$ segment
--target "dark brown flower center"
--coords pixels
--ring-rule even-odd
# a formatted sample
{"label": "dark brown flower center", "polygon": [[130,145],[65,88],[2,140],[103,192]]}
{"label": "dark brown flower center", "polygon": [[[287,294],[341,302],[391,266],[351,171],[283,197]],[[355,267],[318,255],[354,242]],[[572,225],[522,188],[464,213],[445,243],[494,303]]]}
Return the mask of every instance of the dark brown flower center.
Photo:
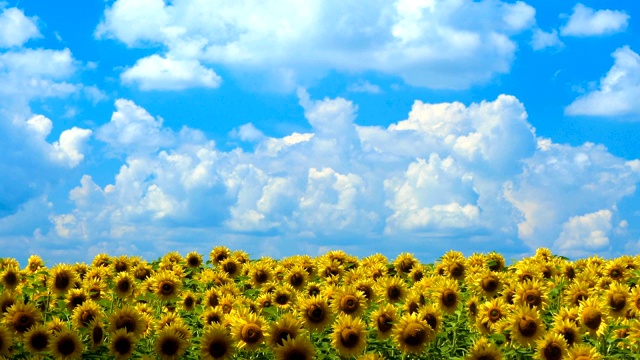
{"label": "dark brown flower center", "polygon": [[449,271],[452,277],[457,278],[461,277],[463,275],[464,271],[465,270],[463,265],[458,263],[455,263],[451,265],[450,264]]}
{"label": "dark brown flower center", "polygon": [[18,312],[14,315],[12,323],[16,331],[22,333],[26,331],[33,325],[34,325],[35,321],[34,317],[26,313],[20,312]]}
{"label": "dark brown flower center", "polygon": [[149,269],[142,267],[143,268],[138,268],[135,270],[134,277],[139,280],[144,280],[151,276],[151,272]]}
{"label": "dark brown flower center", "polygon": [[481,286],[483,290],[489,293],[495,292],[498,286],[498,281],[495,277],[491,276],[488,276],[482,279]]}
{"label": "dark brown flower center", "polygon": [[7,286],[8,287],[12,288],[16,286],[18,282],[18,277],[16,273],[12,271],[10,271],[6,273],[4,277],[4,281]]}
{"label": "dark brown flower center", "polygon": [[262,337],[262,331],[258,324],[250,323],[243,326],[241,332],[241,337],[244,342],[251,344],[256,343],[260,341]]}
{"label": "dark brown flower center", "polygon": [[193,297],[186,297],[184,300],[184,305],[186,308],[190,308],[193,307],[195,302]]}
{"label": "dark brown flower center", "polygon": [[582,318],[584,325],[590,329],[595,330],[599,327],[602,321],[602,316],[601,312],[597,309],[592,307],[589,307],[585,309],[584,308]]}
{"label": "dark brown flower center", "polygon": [[395,286],[388,287],[387,294],[390,301],[395,302],[399,300],[400,298],[401,292],[399,288]]}
{"label": "dark brown flower center", "polygon": [[437,316],[433,313],[428,313],[423,316],[423,320],[425,320],[432,330],[437,331],[438,324],[438,320]]}
{"label": "dark brown flower center", "polygon": [[89,310],[85,310],[81,312],[80,317],[82,323],[86,325],[88,325],[95,317],[95,315],[93,311]]}
{"label": "dark brown flower center", "polygon": [[489,311],[489,320],[493,323],[497,322],[498,320],[502,318],[502,312],[498,309],[494,308]]}
{"label": "dark brown flower center", "polygon": [[287,329],[278,329],[275,336],[276,340],[276,343],[281,346],[283,345],[284,340],[286,340],[289,338],[293,338],[293,333]]}
{"label": "dark brown flower center", "polygon": [[315,323],[318,323],[324,321],[325,317],[325,312],[321,306],[314,304],[313,304],[307,309],[307,313],[308,319]]}
{"label": "dark brown flower center", "polygon": [[369,286],[364,284],[360,284],[356,286],[356,288],[357,290],[362,292],[364,293],[364,297],[369,300],[372,299],[373,295],[373,289]]}
{"label": "dark brown flower center", "polygon": [[296,288],[300,286],[304,283],[304,278],[302,274],[298,273],[294,273],[290,278],[290,284]]}
{"label": "dark brown flower center", "polygon": [[575,305],[579,305],[580,302],[587,299],[588,298],[588,294],[587,292],[583,290],[580,290],[575,293],[574,294],[572,298],[573,298],[573,304]]}
{"label": "dark brown flower center", "polygon": [[576,335],[572,330],[568,329],[567,329],[561,333],[567,343],[568,346],[572,346],[573,345],[575,341]]}
{"label": "dark brown flower center", "polygon": [[525,301],[528,305],[532,307],[541,305],[542,300],[541,295],[539,291],[535,289],[533,289],[525,291],[524,296]]}
{"label": "dark brown flower center", "polygon": [[[15,304],[15,300],[11,298],[6,298],[0,305],[0,309],[2,313],[6,313],[7,312],[9,307],[13,306]],[[640,302],[640,299],[639,300]]]}
{"label": "dark brown flower center", "polygon": [[570,279],[574,279],[576,274],[575,273],[575,269],[572,267],[568,267],[565,271],[565,276]]}
{"label": "dark brown flower center", "polygon": [[340,341],[343,346],[347,348],[352,348],[357,346],[359,342],[360,338],[358,332],[354,329],[350,327],[346,327],[340,331]]}
{"label": "dark brown flower center", "polygon": [[104,332],[101,326],[95,326],[92,330],[92,341],[94,344],[98,344],[102,341],[104,334]]}
{"label": "dark brown flower center", "polygon": [[409,323],[402,333],[402,341],[406,344],[410,346],[418,346],[422,344],[426,341],[427,337],[427,332],[423,325],[416,323]]}
{"label": "dark brown flower center", "polygon": [[128,270],[128,266],[126,262],[118,261],[120,262],[116,262],[114,266],[116,271],[119,272],[124,272]]}
{"label": "dark brown flower center", "polygon": [[63,338],[58,340],[57,342],[57,346],[56,346],[59,353],[65,356],[67,356],[71,354],[75,351],[76,347],[76,343],[71,338],[67,337],[63,337]]}
{"label": "dark brown flower center", "polygon": [[130,352],[132,348],[132,345],[130,341],[127,337],[119,337],[115,340],[114,347],[115,351],[120,354],[126,354]]}
{"label": "dark brown flower center", "polygon": [[419,309],[419,305],[417,302],[413,301],[409,303],[408,308],[410,314],[416,313]]}
{"label": "dark brown flower center", "polygon": [[30,346],[37,351],[43,351],[47,348],[49,341],[49,336],[45,333],[41,333],[39,332],[30,338]]}
{"label": "dark brown flower center", "polygon": [[613,268],[609,273],[610,277],[614,280],[618,280],[622,278],[623,277],[623,273],[621,269],[617,268]]}
{"label": "dark brown flower center", "polygon": [[128,293],[131,288],[131,283],[127,280],[126,279],[118,282],[117,286],[119,291],[123,293]]}
{"label": "dark brown flower center", "polygon": [[162,341],[161,346],[161,350],[162,354],[166,355],[171,356],[175,355],[179,350],[179,341],[178,339],[174,337],[169,337],[171,338],[167,338]]}
{"label": "dark brown flower center", "polygon": [[355,296],[351,295],[346,295],[341,298],[340,305],[340,309],[344,312],[348,314],[350,314],[356,312],[359,308],[359,302],[357,298]]}
{"label": "dark brown flower center", "polygon": [[518,328],[520,333],[521,334],[525,337],[531,337],[535,335],[537,331],[538,327],[538,326],[535,320],[531,317],[527,315],[521,318],[518,324]]}
{"label": "dark brown flower center", "polygon": [[167,280],[160,282],[160,290],[161,294],[165,296],[172,295],[174,291],[174,286],[173,282]]}
{"label": "dark brown flower center", "polygon": [[263,283],[267,281],[268,280],[268,276],[266,272],[262,270],[257,270],[255,274],[254,280],[259,283]]}
{"label": "dark brown flower center", "polygon": [[545,360],[560,360],[562,357],[562,347],[558,344],[554,342],[551,342],[545,346],[543,351],[544,357]]}
{"label": "dark brown flower center", "polygon": [[227,345],[224,341],[219,341],[213,340],[215,341],[211,341],[208,347],[208,351],[211,356],[215,358],[219,358],[226,354],[228,350]]}
{"label": "dark brown flower center", "polygon": [[58,290],[65,290],[69,287],[70,283],[70,279],[68,274],[66,272],[62,272],[62,273],[57,274],[55,278],[55,288]]}
{"label": "dark brown flower center", "polygon": [[187,262],[189,267],[193,268],[197,267],[201,265],[201,259],[196,256],[191,256],[187,258]]}
{"label": "dark brown flower center", "polygon": [[225,272],[231,275],[234,274],[237,270],[237,264],[233,261],[229,261],[224,264],[223,269]]}
{"label": "dark brown flower center", "polygon": [[287,304],[289,300],[289,296],[286,294],[279,294],[275,299],[276,303],[277,303],[280,305],[285,305]]}
{"label": "dark brown flower center", "polygon": [[339,274],[339,268],[336,266],[332,266],[334,265],[327,267],[325,270],[325,277],[334,276],[340,275]]}
{"label": "dark brown flower center", "polygon": [[285,353],[283,357],[286,360],[305,360],[309,359],[309,358],[306,353],[305,354],[302,350],[296,349],[294,348]]}
{"label": "dark brown flower center", "polygon": [[385,333],[391,330],[393,326],[392,320],[393,320],[391,316],[387,314],[383,313],[383,314],[379,315],[377,319],[377,325],[378,329],[381,333]]}
{"label": "dark brown flower center", "polygon": [[407,273],[411,271],[414,265],[414,262],[410,259],[403,259],[401,262],[399,267],[401,271]]}
{"label": "dark brown flower center", "polygon": [[457,295],[454,291],[447,289],[442,293],[441,300],[443,305],[448,308],[454,307],[457,303]]}
{"label": "dark brown flower center", "polygon": [[626,302],[626,298],[624,294],[620,293],[615,293],[610,297],[609,301],[609,305],[613,308],[614,311],[620,311],[625,308]]}
{"label": "dark brown flower center", "polygon": [[116,329],[118,329],[125,328],[127,332],[135,332],[136,330],[136,321],[131,316],[127,315],[121,315],[116,322]]}

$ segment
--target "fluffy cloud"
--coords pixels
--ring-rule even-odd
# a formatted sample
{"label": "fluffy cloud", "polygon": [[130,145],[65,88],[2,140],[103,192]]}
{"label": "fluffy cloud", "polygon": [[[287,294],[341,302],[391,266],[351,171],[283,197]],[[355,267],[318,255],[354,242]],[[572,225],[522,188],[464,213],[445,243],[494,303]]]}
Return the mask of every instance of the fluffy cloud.
{"label": "fluffy cloud", "polygon": [[180,60],[168,58],[164,58],[157,55],[139,59],[133,67],[126,70],[121,74],[122,81],[126,84],[137,83],[141,90],[180,90],[193,87],[204,87],[215,88],[219,86],[221,82],[221,78],[212,70],[204,67],[196,60]]}
{"label": "fluffy cloud", "polygon": [[[241,2],[174,1],[168,4],[161,0],[118,0],[105,10],[103,20],[96,29],[96,37],[117,39],[130,47],[159,46],[164,49],[162,54],[142,59],[123,74],[123,81],[137,81],[143,89],[172,89],[196,86],[217,86],[219,81],[214,72],[201,64],[223,65],[236,74],[250,74],[253,82],[259,74],[266,86],[291,89],[314,81],[330,69],[351,72],[376,71],[401,77],[411,85],[428,87],[461,89],[490,80],[496,75],[508,72],[516,50],[512,36],[529,28],[535,23],[535,9],[521,1],[510,3],[498,1],[417,2],[401,0],[394,3],[385,1],[346,3],[339,1],[314,1],[302,3],[289,1]],[[192,81],[199,75],[206,75],[207,83]]]}
{"label": "fluffy cloud", "polygon": [[534,50],[538,51],[547,48],[551,47],[556,48],[563,47],[564,43],[559,39],[557,30],[553,29],[551,32],[547,33],[540,29],[536,29],[533,34],[530,44]]}
{"label": "fluffy cloud", "polygon": [[29,40],[41,36],[41,35],[35,22],[36,18],[30,18],[25,16],[24,12],[16,8],[11,8],[5,9],[2,2],[0,5],[0,9],[2,12],[0,14],[0,48],[4,48],[21,46]]}
{"label": "fluffy cloud", "polygon": [[627,45],[614,51],[612,55],[615,61],[613,66],[600,81],[598,89],[591,91],[575,100],[565,108],[565,113],[569,115],[612,116],[617,116],[640,113],[640,105],[637,100],[640,98],[640,55],[633,51]]}
{"label": "fluffy cloud", "polygon": [[561,35],[566,36],[585,36],[604,35],[624,31],[628,24],[629,15],[623,11],[608,10],[600,10],[596,11],[579,3],[574,6],[573,11],[566,24],[561,29]]}
{"label": "fluffy cloud", "polygon": [[[53,228],[46,236],[60,239],[100,242],[103,250],[128,245],[143,253],[150,239],[160,239],[165,246],[199,247],[197,239],[212,238],[269,255],[319,251],[326,246],[350,247],[362,253],[384,250],[390,242],[416,252],[425,246],[464,249],[490,241],[505,252],[545,246],[571,255],[584,251],[621,251],[626,240],[622,232],[613,232],[611,224],[622,217],[615,204],[635,193],[640,176],[640,160],[626,161],[610,154],[604,147],[588,143],[576,148],[536,137],[522,104],[513,96],[501,95],[495,100],[467,105],[456,103],[430,104],[416,101],[406,119],[384,127],[356,125],[357,106],[344,98],[314,100],[303,89],[297,92],[312,132],[304,134],[296,133],[280,138],[269,137],[248,123],[236,131],[236,136],[255,143],[254,150],[220,150],[198,130],[184,128],[178,132],[162,127],[162,122],[129,100],[118,100],[111,121],[97,130],[100,139],[126,157],[111,184],[99,185],[87,174],[70,194],[74,209],[52,216]],[[48,124],[33,120],[33,128],[45,133]]]}

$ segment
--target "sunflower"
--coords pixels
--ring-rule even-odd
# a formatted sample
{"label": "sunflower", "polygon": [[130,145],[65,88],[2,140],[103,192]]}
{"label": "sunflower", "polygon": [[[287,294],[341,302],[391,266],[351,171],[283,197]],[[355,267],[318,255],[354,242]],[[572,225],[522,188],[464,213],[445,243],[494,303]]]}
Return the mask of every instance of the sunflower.
{"label": "sunflower", "polygon": [[560,335],[556,333],[552,332],[548,332],[544,337],[536,341],[536,352],[535,359],[544,360],[559,360],[564,359],[567,353],[567,343],[565,339]]}
{"label": "sunflower", "polygon": [[528,347],[541,337],[544,331],[544,326],[537,310],[526,305],[524,305],[516,308],[513,314],[508,317],[508,324],[507,329],[511,330],[510,335],[516,342],[518,344],[524,347]]}
{"label": "sunflower", "polygon": [[446,313],[450,314],[454,313],[457,308],[460,301],[460,292],[458,282],[457,280],[450,278],[443,278],[436,284],[436,288],[432,295],[435,302],[439,304],[440,308]]}
{"label": "sunflower", "polygon": [[169,326],[160,331],[157,336],[154,346],[156,356],[163,360],[176,360],[181,358],[187,350],[189,343],[180,332],[176,331],[173,327]]}
{"label": "sunflower", "polygon": [[230,278],[234,278],[239,275],[242,271],[242,269],[243,265],[238,262],[233,257],[229,257],[219,263],[219,266]]}
{"label": "sunflower", "polygon": [[191,311],[195,308],[197,301],[197,299],[195,295],[190,291],[186,291],[182,293],[182,299],[181,303],[184,310],[187,311]]}
{"label": "sunflower", "polygon": [[16,303],[16,294],[15,292],[7,291],[3,291],[0,295],[0,318],[7,312],[10,307]]}
{"label": "sunflower", "polygon": [[172,300],[178,297],[178,295],[182,287],[182,283],[176,275],[172,272],[167,270],[163,270],[156,273],[152,278],[153,293],[161,300],[164,301]]}
{"label": "sunflower", "polygon": [[274,302],[278,307],[287,309],[292,303],[295,299],[296,291],[292,286],[287,283],[281,283],[276,285],[275,289],[273,293],[273,298]]}
{"label": "sunflower", "polygon": [[331,305],[332,309],[335,314],[347,314],[356,317],[361,316],[365,309],[366,301],[363,293],[357,290],[352,286],[344,286],[339,288],[334,294]]}
{"label": "sunflower", "polygon": [[92,300],[88,299],[80,305],[74,308],[72,313],[71,318],[73,325],[79,328],[88,326],[92,321],[102,319],[104,316],[102,309],[99,305]]}
{"label": "sunflower", "polygon": [[102,300],[105,296],[105,294],[108,294],[107,289],[107,285],[105,281],[101,279],[93,277],[87,277],[83,283],[83,287],[85,291],[89,294],[89,298],[95,301]]}
{"label": "sunflower", "polygon": [[570,347],[574,346],[574,344],[579,344],[582,340],[582,333],[579,325],[575,322],[566,319],[561,321],[556,321],[556,322],[550,332],[556,333],[562,336],[566,342],[567,346]]}
{"label": "sunflower", "polygon": [[517,285],[515,282],[507,282],[502,290],[501,296],[505,301],[506,303],[510,305],[514,305],[516,295],[516,291]]}
{"label": "sunflower", "polygon": [[401,253],[394,261],[393,265],[394,265],[396,272],[400,275],[405,276],[409,274],[413,268],[415,266],[419,264],[419,262],[412,253]]}
{"label": "sunflower", "polygon": [[420,354],[424,349],[426,344],[434,339],[435,339],[436,333],[427,322],[419,317],[418,314],[406,314],[394,325],[393,334],[395,343],[403,354]]}
{"label": "sunflower", "polygon": [[544,310],[548,301],[547,294],[549,290],[548,287],[544,285],[544,283],[537,279],[525,281],[517,285],[515,301],[516,305],[527,305],[533,308]]}
{"label": "sunflower", "polygon": [[316,352],[313,345],[310,341],[305,338],[300,337],[298,338],[293,338],[283,341],[281,346],[278,346],[274,351],[276,360],[310,360],[315,359]]}
{"label": "sunflower", "polygon": [[311,282],[307,283],[306,288],[304,292],[306,295],[311,297],[313,296],[317,296],[321,294],[322,290],[321,284],[317,282]]}
{"label": "sunflower", "polygon": [[237,300],[238,300],[235,296],[227,295],[220,298],[219,301],[218,307],[221,309],[223,313],[228,314],[239,304]]}
{"label": "sunflower", "polygon": [[111,340],[109,344],[109,348],[111,355],[115,356],[115,359],[119,360],[124,359],[128,359],[132,354],[134,350],[136,341],[132,333],[127,332],[126,329],[122,328],[111,334]]}
{"label": "sunflower", "polygon": [[266,342],[267,346],[273,349],[283,345],[283,341],[289,339],[294,339],[303,332],[304,323],[298,319],[291,313],[285,313],[278,319],[270,323],[266,338]]}
{"label": "sunflower", "polygon": [[141,313],[134,307],[128,305],[117,309],[109,317],[109,333],[113,333],[120,329],[126,329],[127,332],[133,334],[135,338],[139,338],[146,329],[145,323]]}
{"label": "sunflower", "polygon": [[621,258],[619,258],[608,261],[604,267],[605,276],[616,282],[625,282],[630,277],[631,273],[627,268],[625,261]]}
{"label": "sunflower", "polygon": [[610,309],[610,315],[615,318],[621,318],[625,316],[630,307],[630,295],[629,286],[623,283],[618,282],[614,282],[606,292],[605,297]]}
{"label": "sunflower", "polygon": [[254,314],[246,314],[248,315],[233,319],[231,333],[236,343],[236,346],[241,349],[254,350],[258,349],[264,341],[264,334],[266,331],[264,320],[260,317]]}
{"label": "sunflower", "polygon": [[564,303],[574,306],[579,306],[582,301],[588,299],[591,294],[594,293],[594,290],[590,288],[589,284],[585,282],[580,282],[576,281],[568,285],[564,291],[563,300]]}
{"label": "sunflower", "polygon": [[185,259],[187,267],[193,269],[197,269],[203,265],[203,259],[201,255],[197,252],[191,252],[187,254]]}
{"label": "sunflower", "polygon": [[498,272],[502,271],[506,266],[506,262],[503,255],[497,252],[493,251],[486,255],[487,262],[490,270]]}
{"label": "sunflower", "polygon": [[136,279],[142,281],[146,280],[152,276],[153,272],[153,268],[148,263],[144,262],[142,262],[135,266],[132,271],[133,274]]}
{"label": "sunflower", "polygon": [[210,288],[206,291],[205,292],[203,296],[203,303],[207,306],[214,307],[218,306],[219,302],[219,294],[216,288],[212,287],[213,288]]}
{"label": "sunflower", "polygon": [[436,304],[430,304],[421,308],[418,314],[418,317],[426,322],[431,328],[437,334],[441,328],[443,315],[438,305]]}
{"label": "sunflower", "polygon": [[370,316],[370,322],[374,324],[373,328],[378,331],[376,335],[377,339],[385,339],[389,338],[392,334],[393,327],[397,320],[397,311],[395,306],[388,303],[386,303],[379,306],[379,308],[373,311]]}
{"label": "sunflower", "polygon": [[65,328],[65,329],[53,334],[48,345],[48,351],[57,359],[70,360],[77,359],[81,360],[84,346],[81,341],[80,336],[77,332]]}
{"label": "sunflower", "polygon": [[574,346],[570,349],[568,351],[567,359],[572,360],[603,360],[604,358],[594,347],[588,344],[584,343],[585,344],[579,344]]}
{"label": "sunflower", "polygon": [[465,360],[501,360],[503,357],[501,352],[498,347],[494,344],[489,342],[486,337],[482,337],[476,340]]}
{"label": "sunflower", "polygon": [[62,321],[59,317],[55,316],[52,319],[45,323],[45,328],[46,326],[47,330],[53,333],[57,333],[68,328],[68,322]]}
{"label": "sunflower", "polygon": [[58,264],[51,269],[50,272],[51,275],[48,280],[48,286],[51,291],[56,294],[65,294],[68,290],[72,288],[77,281],[79,281],[79,278],[77,274],[70,265],[63,264]]}
{"label": "sunflower", "polygon": [[416,283],[426,276],[427,270],[427,269],[424,265],[420,264],[414,266],[410,272],[409,271],[408,278],[414,283]]}
{"label": "sunflower", "polygon": [[40,322],[42,316],[40,311],[31,303],[25,304],[21,302],[17,302],[10,307],[5,315],[2,319],[2,321],[7,328],[18,334],[23,334],[32,326]]}
{"label": "sunflower", "polygon": [[111,267],[115,273],[127,272],[129,271],[131,267],[131,263],[129,257],[125,255],[123,255],[116,257],[112,258],[112,261],[110,265]]}
{"label": "sunflower", "polygon": [[42,268],[44,268],[44,262],[42,258],[40,256],[36,255],[32,255],[28,258],[27,263],[26,270],[33,274],[34,273],[35,273]]}
{"label": "sunflower", "polygon": [[0,274],[0,282],[3,286],[5,291],[7,290],[12,291],[16,289],[22,280],[22,276],[20,270],[18,266],[6,266]]}
{"label": "sunflower", "polygon": [[354,284],[356,290],[362,292],[367,304],[369,304],[376,300],[376,294],[374,288],[375,282],[370,279],[359,279]]}
{"label": "sunflower", "polygon": [[328,324],[332,322],[333,318],[332,312],[325,298],[318,296],[313,296],[302,299],[297,302],[297,308],[301,315],[305,327],[310,330],[321,332]]}
{"label": "sunflower", "polygon": [[233,344],[233,340],[227,329],[223,326],[219,324],[215,324],[206,328],[205,329],[200,342],[200,357],[204,360],[227,360],[231,359],[235,351]]}
{"label": "sunflower", "polygon": [[95,319],[94,321],[90,322],[88,326],[87,326],[89,334],[89,339],[93,350],[97,349],[104,342],[105,336],[105,329],[101,319]]}
{"label": "sunflower", "polygon": [[474,322],[478,315],[478,308],[480,304],[480,298],[476,295],[471,295],[467,300],[466,305],[467,311],[471,320]]}
{"label": "sunflower", "polygon": [[273,275],[272,270],[274,266],[274,263],[270,261],[262,260],[257,262],[250,265],[248,274],[249,278],[248,282],[254,287],[259,289],[263,285],[269,282],[273,279]]}
{"label": "sunflower", "polygon": [[599,298],[593,296],[588,299],[581,302],[579,309],[579,315],[580,323],[583,327],[591,336],[595,338],[598,336],[603,335],[608,325],[608,313],[609,313],[607,304],[600,300]]}
{"label": "sunflower", "polygon": [[634,315],[639,316],[640,316],[640,286],[637,286],[632,289],[630,296],[630,310]]}
{"label": "sunflower", "polygon": [[73,311],[76,307],[81,305],[90,298],[87,293],[84,289],[80,288],[80,289],[70,289],[66,295],[65,302],[67,307],[69,311]]}
{"label": "sunflower", "polygon": [[466,264],[466,260],[461,252],[450,250],[442,257],[442,264],[444,268],[445,275],[457,280],[462,280],[465,276]]}
{"label": "sunflower", "polygon": [[396,276],[391,276],[393,277],[388,277],[383,280],[381,280],[377,283],[378,287],[379,297],[386,299],[387,302],[392,303],[400,302],[406,295],[407,291],[407,286],[405,282],[400,278]]}
{"label": "sunflower", "polygon": [[217,265],[227,258],[231,255],[231,253],[230,249],[224,246],[217,246],[213,248],[213,249],[210,253],[210,258],[212,262],[213,263]]}
{"label": "sunflower", "polygon": [[119,272],[114,279],[114,293],[120,298],[126,299],[130,298],[134,295],[135,289],[135,278],[127,272]]}
{"label": "sunflower", "polygon": [[333,325],[333,330],[330,336],[333,346],[339,355],[344,357],[355,356],[363,352],[367,344],[367,337],[366,326],[362,320],[358,317],[353,317],[349,315],[339,315]]}
{"label": "sunflower", "polygon": [[506,317],[511,309],[512,306],[506,303],[503,298],[495,298],[480,305],[478,309],[478,315],[476,318],[476,326],[482,334],[486,335],[495,331],[494,327],[498,322]]}
{"label": "sunflower", "polygon": [[11,350],[13,343],[13,337],[9,331],[3,326],[0,326],[0,356],[3,356],[9,358],[11,357]]}
{"label": "sunflower", "polygon": [[298,291],[304,288],[308,280],[309,276],[307,272],[303,267],[298,265],[293,267],[285,274],[284,281],[291,285],[294,289]]}
{"label": "sunflower", "polygon": [[37,324],[32,326],[28,331],[24,333],[24,338],[23,342],[26,349],[31,353],[40,353],[46,351],[52,335],[43,324]]}
{"label": "sunflower", "polygon": [[492,271],[488,269],[484,269],[474,274],[470,282],[472,285],[478,292],[480,294],[486,298],[490,299],[499,293],[502,289],[504,285],[504,281],[503,276],[499,273]]}

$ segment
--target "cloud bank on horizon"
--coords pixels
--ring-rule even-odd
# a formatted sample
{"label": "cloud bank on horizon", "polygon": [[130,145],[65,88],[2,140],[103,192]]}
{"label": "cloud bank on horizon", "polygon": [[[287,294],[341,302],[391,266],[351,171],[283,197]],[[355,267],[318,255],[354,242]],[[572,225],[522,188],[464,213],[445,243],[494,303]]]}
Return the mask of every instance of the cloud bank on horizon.
{"label": "cloud bank on horizon", "polygon": [[[610,67],[591,69],[591,77],[574,84],[570,100],[558,106],[559,119],[532,119],[528,105],[519,95],[487,91],[476,101],[430,101],[414,97],[405,112],[376,125],[361,121],[359,105],[348,96],[378,99],[399,94],[409,99],[415,89],[464,97],[514,73],[520,56],[548,56],[571,49],[575,41],[599,41],[629,32],[634,23],[630,9],[601,9],[578,3],[555,15],[555,23],[538,20],[540,9],[522,1],[326,2],[218,2],[190,0],[118,0],[107,3],[85,41],[96,46],[115,46],[130,61],[106,68],[114,59],[88,58],[45,27],[46,16],[0,2],[0,148],[4,154],[0,162],[0,243],[4,255],[24,259],[34,252],[54,261],[87,261],[97,253],[125,253],[154,258],[169,250],[207,251],[219,243],[258,255],[283,256],[341,248],[356,254],[413,252],[430,261],[450,249],[472,252],[496,250],[515,257],[543,246],[571,257],[639,252],[640,248],[639,206],[636,186],[640,180],[640,156],[625,159],[585,136],[574,145],[540,134],[536,127],[577,117],[630,126],[640,123],[640,56],[633,50],[638,44],[624,43],[602,52]],[[211,113],[194,113],[201,120],[181,123],[140,105],[156,93],[187,97],[201,90],[213,97],[229,93],[224,89],[234,83],[246,90],[241,96],[281,96],[301,109],[296,128],[278,136],[248,119],[235,120],[229,133],[213,136],[203,129]],[[324,95],[323,78],[352,74],[339,97]],[[272,114],[283,122],[292,121],[293,114]],[[238,111],[231,102],[224,112]],[[185,104],[183,112],[198,111]],[[637,146],[632,136],[626,146]]]}

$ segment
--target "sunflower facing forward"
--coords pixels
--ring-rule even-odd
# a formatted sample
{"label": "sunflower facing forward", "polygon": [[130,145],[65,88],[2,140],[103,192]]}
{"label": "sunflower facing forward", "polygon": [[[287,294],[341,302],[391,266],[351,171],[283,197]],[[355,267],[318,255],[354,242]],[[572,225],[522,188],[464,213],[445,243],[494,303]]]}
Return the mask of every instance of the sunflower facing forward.
{"label": "sunflower facing forward", "polygon": [[238,317],[232,320],[232,329],[231,333],[235,341],[237,348],[249,350],[249,351],[258,349],[264,341],[265,337],[266,328],[264,320],[256,314],[250,313],[245,316]]}
{"label": "sunflower facing forward", "polygon": [[488,339],[484,337],[480,337],[474,344],[470,351],[465,360],[500,360],[503,358],[502,354],[499,349],[496,345],[488,341]]}
{"label": "sunflower facing forward", "polygon": [[157,357],[163,360],[176,360],[181,359],[188,347],[189,343],[180,332],[175,330],[172,326],[168,326],[158,332],[158,334],[154,346],[155,353]]}
{"label": "sunflower facing forward", "polygon": [[233,340],[228,330],[222,324],[214,324],[211,326],[206,327],[200,342],[200,355],[202,360],[226,360],[231,359],[235,351],[233,344]]}
{"label": "sunflower facing forward", "polygon": [[364,350],[367,343],[366,336],[367,338],[366,326],[362,320],[358,317],[353,317],[349,315],[341,315],[336,318],[331,336],[332,344],[340,356],[347,357],[360,355]]}
{"label": "sunflower facing forward", "polygon": [[277,347],[274,351],[276,360],[310,360],[315,359],[316,352],[313,345],[310,341],[305,338],[296,338],[283,341],[282,345]]}
{"label": "sunflower facing forward", "polygon": [[167,301],[172,300],[177,298],[180,291],[182,287],[182,283],[178,277],[172,272],[167,270],[156,272],[156,274],[152,277],[152,285],[154,294],[162,301]]}
{"label": "sunflower facing forward", "polygon": [[552,332],[548,332],[544,337],[536,342],[537,345],[535,359],[542,360],[559,360],[564,359],[567,354],[567,343],[563,336],[557,333]]}
{"label": "sunflower facing forward", "polygon": [[508,318],[509,324],[507,329],[511,330],[511,338],[516,341],[517,344],[524,347],[528,347],[534,344],[542,335],[544,330],[542,321],[537,310],[530,308],[527,304],[516,308],[513,314]]}
{"label": "sunflower facing forward", "polygon": [[304,324],[308,330],[313,331],[322,332],[327,325],[330,324],[333,319],[333,315],[326,299],[319,296],[312,296],[307,298],[299,300],[297,304],[298,311],[301,313]]}
{"label": "sunflower facing forward", "polygon": [[53,334],[48,346],[48,350],[56,359],[73,360],[82,358],[83,349],[83,345],[80,338],[80,335],[76,332],[65,328],[57,333]]}
{"label": "sunflower facing forward", "polygon": [[419,354],[424,350],[427,343],[435,339],[436,333],[427,322],[414,313],[415,314],[407,314],[401,318],[395,326],[393,331],[394,341],[403,354]]}
{"label": "sunflower facing forward", "polygon": [[42,316],[40,311],[31,303],[25,304],[21,302],[17,302],[9,308],[2,320],[3,324],[9,329],[20,335],[25,333],[30,327],[40,322]]}
{"label": "sunflower facing forward", "polygon": [[132,333],[127,332],[126,329],[122,328],[111,334],[111,340],[109,345],[110,353],[114,356],[116,360],[128,359],[134,351],[136,341]]}

